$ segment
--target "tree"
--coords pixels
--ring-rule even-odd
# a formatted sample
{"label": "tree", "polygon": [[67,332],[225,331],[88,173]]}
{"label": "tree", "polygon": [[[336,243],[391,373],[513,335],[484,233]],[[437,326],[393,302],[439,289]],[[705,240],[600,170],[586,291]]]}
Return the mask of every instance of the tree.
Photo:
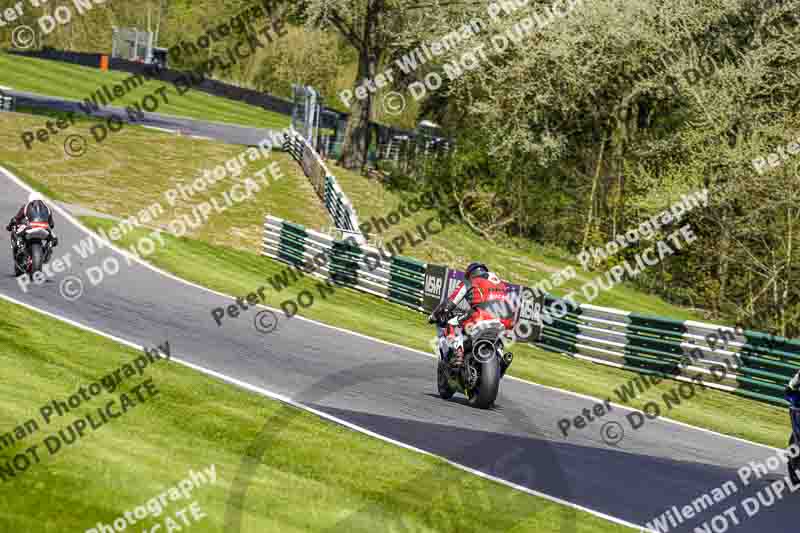
{"label": "tree", "polygon": [[346,129],[341,163],[348,169],[359,169],[364,167],[370,140],[369,129],[375,95],[372,90],[366,90],[368,83],[373,83],[383,63],[396,52],[407,47],[409,42],[406,34],[419,28],[419,23],[427,16],[442,10],[451,10],[463,4],[459,1],[437,0],[303,0],[299,6],[307,18],[307,23],[317,28],[329,28],[338,32],[357,52],[358,66],[353,88],[353,96],[350,108],[351,116]]}
{"label": "tree", "polygon": [[[580,251],[585,247],[602,247],[693,191],[710,189],[709,206],[692,211],[682,224],[690,224],[698,240],[684,250],[644,272],[634,281],[674,302],[706,309],[708,319],[746,319],[756,329],[771,329],[792,336],[800,334],[800,259],[797,249],[800,156],[784,150],[800,135],[799,81],[795,73],[800,54],[800,0],[741,1],[708,4],[665,0],[577,2],[567,14],[561,2],[533,0],[527,3],[504,2],[514,13],[503,13],[478,35],[485,54],[479,65],[448,81],[437,96],[449,109],[442,124],[458,134],[458,152],[450,166],[432,178],[451,189],[464,219],[482,235],[516,234]],[[675,227],[634,243],[601,266],[603,270],[650,247]],[[753,164],[784,148],[779,164],[755,169]],[[479,132],[479,145],[465,151],[464,132]],[[518,29],[527,16],[537,21],[526,35]],[[453,62],[464,47],[437,61]],[[474,158],[481,149],[491,155],[485,159]]]}

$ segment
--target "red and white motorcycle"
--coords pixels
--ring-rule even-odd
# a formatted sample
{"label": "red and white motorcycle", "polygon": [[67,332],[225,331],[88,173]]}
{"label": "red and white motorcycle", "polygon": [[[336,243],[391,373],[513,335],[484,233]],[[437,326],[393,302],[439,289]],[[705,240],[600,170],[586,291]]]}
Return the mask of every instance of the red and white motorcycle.
{"label": "red and white motorcycle", "polygon": [[499,390],[499,382],[512,362],[513,354],[504,351],[502,337],[505,329],[500,320],[483,321],[464,333],[464,363],[459,367],[453,368],[450,363],[455,347],[451,341],[456,329],[461,326],[461,320],[470,313],[437,317],[429,316],[429,323],[436,323],[440,341],[437,348],[439,359],[437,370],[437,382],[439,394],[443,399],[450,399],[456,391],[466,395],[469,405],[480,408],[489,408],[494,404]]}

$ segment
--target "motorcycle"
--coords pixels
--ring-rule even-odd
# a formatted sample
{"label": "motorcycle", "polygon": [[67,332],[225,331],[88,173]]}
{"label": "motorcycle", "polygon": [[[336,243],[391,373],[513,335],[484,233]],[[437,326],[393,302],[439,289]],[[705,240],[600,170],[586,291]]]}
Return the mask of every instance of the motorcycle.
{"label": "motorcycle", "polygon": [[50,260],[53,247],[57,244],[49,225],[46,221],[27,221],[19,226],[12,228],[11,235],[12,250],[15,278],[25,273],[33,280],[35,273],[42,271],[42,266]]}
{"label": "motorcycle", "polygon": [[[794,445],[800,446],[800,392],[787,387],[786,392],[786,397],[790,405],[790,417],[792,425],[792,432],[790,436],[789,445],[790,449]],[[800,477],[797,471],[800,467],[800,453],[796,457],[790,458],[787,465],[790,479],[794,485],[800,485]]]}
{"label": "motorcycle", "polygon": [[502,338],[505,328],[500,320],[491,320],[478,323],[464,335],[464,361],[462,365],[454,368],[451,364],[451,359],[455,354],[455,349],[448,340],[456,327],[460,327],[461,321],[472,312],[464,314],[450,314],[440,317],[429,317],[429,323],[437,325],[437,331],[440,341],[434,352],[438,352],[437,379],[438,391],[441,398],[449,399],[457,392],[464,393],[470,406],[486,409],[494,405],[499,389],[499,383],[513,360],[513,353],[504,352]]}

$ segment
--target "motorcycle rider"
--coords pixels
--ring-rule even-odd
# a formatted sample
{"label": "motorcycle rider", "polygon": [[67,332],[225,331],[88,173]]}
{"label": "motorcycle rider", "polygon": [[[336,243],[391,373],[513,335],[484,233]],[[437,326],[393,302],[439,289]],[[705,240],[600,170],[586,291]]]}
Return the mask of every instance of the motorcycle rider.
{"label": "motorcycle rider", "polygon": [[437,320],[459,308],[470,314],[466,318],[460,321],[460,327],[453,328],[450,338],[455,354],[451,362],[451,367],[461,367],[464,362],[464,331],[470,332],[472,328],[486,321],[499,319],[507,330],[511,330],[513,326],[513,315],[506,285],[495,273],[491,272],[485,264],[473,262],[467,268],[463,282],[459,284],[449,296],[447,300],[439,305],[429,317],[433,320]]}
{"label": "motorcycle rider", "polygon": [[[54,223],[52,212],[46,204],[42,195],[36,192],[31,192],[28,197],[27,201],[10,221],[6,228],[6,230],[17,234],[24,229],[27,223],[32,222],[47,222],[52,235],[52,241],[54,247],[58,245],[58,239],[53,231]],[[14,252],[16,255],[17,249],[17,239],[14,239]]]}

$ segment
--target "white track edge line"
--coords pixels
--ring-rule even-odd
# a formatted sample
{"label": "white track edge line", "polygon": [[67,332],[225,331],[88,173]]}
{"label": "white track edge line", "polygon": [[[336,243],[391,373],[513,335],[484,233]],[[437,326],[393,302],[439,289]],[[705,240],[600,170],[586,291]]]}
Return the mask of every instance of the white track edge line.
{"label": "white track edge line", "polygon": [[164,128],[147,125],[142,125],[143,128],[159,131],[169,133],[178,133],[178,131]]}

